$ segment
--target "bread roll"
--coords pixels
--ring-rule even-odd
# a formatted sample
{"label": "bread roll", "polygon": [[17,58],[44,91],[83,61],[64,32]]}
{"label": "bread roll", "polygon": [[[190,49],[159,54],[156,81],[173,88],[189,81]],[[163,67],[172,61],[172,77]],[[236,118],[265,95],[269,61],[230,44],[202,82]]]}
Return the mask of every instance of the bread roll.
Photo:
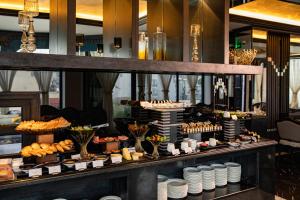
{"label": "bread roll", "polygon": [[33,150],[35,150],[40,149],[40,145],[37,143],[33,143],[31,146]]}
{"label": "bread roll", "polygon": [[50,145],[45,143],[41,143],[43,144],[40,144],[40,147],[43,149],[48,149]]}

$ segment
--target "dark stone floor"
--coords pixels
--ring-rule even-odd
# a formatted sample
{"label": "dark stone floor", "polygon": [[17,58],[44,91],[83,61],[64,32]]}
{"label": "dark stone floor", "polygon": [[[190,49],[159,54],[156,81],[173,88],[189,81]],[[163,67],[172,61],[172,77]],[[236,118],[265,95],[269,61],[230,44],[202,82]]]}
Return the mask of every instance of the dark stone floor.
{"label": "dark stone floor", "polygon": [[290,200],[300,200],[300,153],[297,153],[292,156],[288,155],[280,156],[279,158],[277,155],[277,166],[275,194],[285,199]]}
{"label": "dark stone floor", "polygon": [[260,190],[260,189],[251,190],[237,195],[226,197],[228,198],[221,198],[224,200],[273,200],[275,199],[274,195],[282,198],[275,198],[277,199],[296,200],[300,200],[300,153],[297,153],[292,156],[288,155],[281,156],[277,156],[276,161],[276,173],[275,194],[270,194]]}

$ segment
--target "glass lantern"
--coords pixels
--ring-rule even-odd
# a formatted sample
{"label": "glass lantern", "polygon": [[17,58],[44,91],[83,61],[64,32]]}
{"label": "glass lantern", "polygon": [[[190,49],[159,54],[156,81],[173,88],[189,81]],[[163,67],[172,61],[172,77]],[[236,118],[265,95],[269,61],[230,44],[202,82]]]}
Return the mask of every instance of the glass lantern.
{"label": "glass lantern", "polygon": [[147,38],[145,32],[141,32],[140,34],[139,32],[139,38],[138,49],[139,47],[138,52],[138,58],[143,60],[147,60],[148,58],[148,36]]}

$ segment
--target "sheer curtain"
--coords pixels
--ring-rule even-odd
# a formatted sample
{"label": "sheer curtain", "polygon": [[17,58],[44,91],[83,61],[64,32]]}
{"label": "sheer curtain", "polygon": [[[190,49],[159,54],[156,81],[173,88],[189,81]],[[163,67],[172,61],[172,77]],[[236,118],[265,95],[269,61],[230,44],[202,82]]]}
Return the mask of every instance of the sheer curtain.
{"label": "sheer curtain", "polygon": [[263,79],[263,75],[258,74],[260,75],[255,75],[254,90],[254,95],[253,104],[260,103],[262,102],[262,87]]}
{"label": "sheer curtain", "polygon": [[0,70],[0,87],[1,87],[3,92],[10,92],[12,87],[13,81],[16,74],[16,71],[8,70]]}
{"label": "sheer curtain", "polygon": [[172,78],[172,75],[160,75],[161,80],[163,88],[164,100],[169,100],[169,89]]}
{"label": "sheer curtain", "polygon": [[291,100],[290,108],[292,108],[297,109],[299,105],[298,104],[298,94],[300,90],[300,59],[291,59],[290,62],[290,88],[292,92],[292,102]]}
{"label": "sheer curtain", "polygon": [[152,97],[152,74],[148,74],[146,75],[147,85],[147,91],[148,101],[151,101]]}
{"label": "sheer curtain", "polygon": [[105,73],[98,72],[100,73],[96,73],[97,78],[102,87],[104,92],[103,99],[103,109],[106,111],[108,123],[110,124],[110,129],[112,129],[113,125],[113,95],[112,97],[114,87],[119,76],[119,73],[109,73],[103,72]]}
{"label": "sheer curtain", "polygon": [[196,88],[199,76],[197,75],[188,75],[187,78],[191,93],[191,102],[193,105],[196,104]]}
{"label": "sheer curtain", "polygon": [[39,87],[39,89],[42,94],[42,105],[48,105],[49,103],[49,94],[50,86],[53,74],[53,72],[47,71],[36,71],[38,72],[33,72],[35,78]]}

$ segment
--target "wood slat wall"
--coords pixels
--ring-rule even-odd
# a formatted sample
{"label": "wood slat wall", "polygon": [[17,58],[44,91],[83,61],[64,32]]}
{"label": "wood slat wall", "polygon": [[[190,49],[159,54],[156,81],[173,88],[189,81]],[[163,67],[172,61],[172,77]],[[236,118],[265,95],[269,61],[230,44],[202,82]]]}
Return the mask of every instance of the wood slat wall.
{"label": "wood slat wall", "polygon": [[274,68],[274,64],[280,73],[284,70],[284,66],[288,64],[290,55],[290,35],[282,33],[268,32],[267,41],[267,58],[273,60],[273,63],[268,61],[267,72],[267,98],[268,120],[268,129],[274,130],[276,127],[276,121],[283,117],[287,115],[289,110],[289,70],[286,70],[282,76],[278,75],[278,74]]}

